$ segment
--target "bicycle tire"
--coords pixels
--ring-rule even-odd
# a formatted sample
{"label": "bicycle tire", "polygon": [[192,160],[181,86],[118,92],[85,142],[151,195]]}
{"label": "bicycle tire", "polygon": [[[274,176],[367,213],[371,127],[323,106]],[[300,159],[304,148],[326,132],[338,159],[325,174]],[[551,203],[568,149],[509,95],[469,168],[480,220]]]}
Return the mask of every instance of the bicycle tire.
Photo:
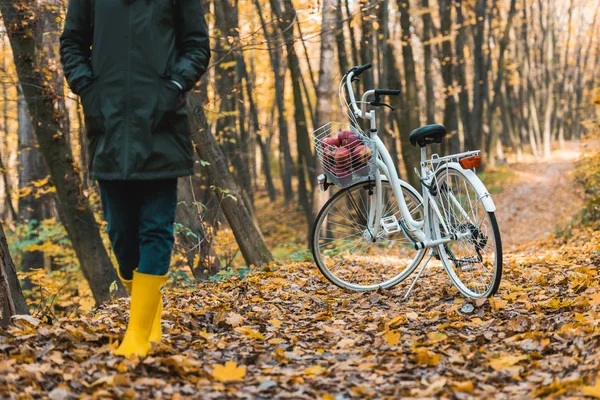
{"label": "bicycle tire", "polygon": [[[501,282],[502,272],[502,245],[499,227],[494,212],[486,211],[477,195],[475,188],[467,176],[458,168],[451,166],[441,168],[436,175],[438,187],[438,193],[436,201],[444,217],[449,232],[441,232],[443,224],[439,223],[434,231],[438,238],[454,233],[470,233],[469,237],[438,246],[440,259],[452,282],[464,296],[471,298],[491,297],[497,293]],[[476,291],[471,288],[476,284],[472,282],[465,282],[468,277],[466,272],[471,272],[471,277],[475,280],[473,269],[477,265],[484,265],[493,261],[494,266],[490,274],[489,283],[484,283],[485,290]],[[461,203],[464,212],[469,215],[474,214],[475,218],[465,217],[461,212],[457,213],[453,211],[457,207],[455,202],[451,201],[449,187],[453,190],[465,190],[457,197],[469,199],[469,205],[479,207],[476,211],[471,210],[467,212]],[[486,254],[482,255],[482,251],[493,246],[493,255]],[[448,176],[456,177],[453,183],[448,184]],[[472,197],[466,193],[470,188]],[[457,184],[462,180],[461,189]],[[454,203],[453,207],[447,204]],[[487,221],[487,226],[482,224]],[[480,270],[478,275],[482,276]]]}
{"label": "bicycle tire", "polygon": [[[339,287],[355,291],[361,291],[376,290],[380,288],[390,288],[406,279],[417,267],[425,254],[425,250],[415,250],[411,239],[410,246],[412,250],[408,253],[408,245],[406,248],[406,253],[414,254],[406,257],[411,259],[407,267],[403,268],[397,273],[391,273],[391,277],[387,279],[383,279],[382,282],[370,284],[361,284],[353,283],[346,279],[340,277],[332,271],[325,261],[325,255],[319,242],[324,238],[321,234],[326,217],[333,214],[328,212],[337,204],[354,191],[361,190],[372,190],[374,196],[375,184],[373,181],[362,181],[339,191],[332,196],[325,204],[319,212],[312,226],[309,240],[311,253],[316,264],[322,275],[335,285]],[[422,199],[416,190],[406,184],[402,184],[402,191],[407,199],[413,203],[418,203],[415,209],[413,206],[412,212],[418,209],[422,219]],[[387,189],[392,193],[391,186],[387,180],[382,180],[382,188]],[[385,254],[390,258],[396,256],[396,259],[401,259],[397,249],[397,253],[394,255]],[[409,244],[409,239],[404,230],[401,234],[407,239],[403,242]],[[370,259],[371,264],[376,265],[374,259]],[[370,269],[361,271],[370,273]],[[413,217],[419,216],[417,211]],[[390,204],[388,200],[385,208]],[[394,207],[390,211],[395,211]],[[373,258],[373,254],[368,256]],[[329,256],[329,261],[333,258]],[[396,215],[399,211],[393,214]]]}

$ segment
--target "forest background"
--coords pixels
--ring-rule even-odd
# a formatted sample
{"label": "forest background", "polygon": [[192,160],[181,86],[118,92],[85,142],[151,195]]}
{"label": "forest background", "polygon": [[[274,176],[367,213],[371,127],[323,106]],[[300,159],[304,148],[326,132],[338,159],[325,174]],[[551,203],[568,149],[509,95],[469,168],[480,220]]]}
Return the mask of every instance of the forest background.
{"label": "forest background", "polygon": [[[496,194],[513,188],[516,165],[552,163],[556,150],[569,149],[599,132],[600,121],[600,0],[217,0],[203,0],[213,54],[208,72],[187,97],[197,155],[196,175],[180,180],[176,246],[170,278],[170,288],[190,290],[203,284],[229,287],[227,282],[299,264],[304,269],[313,268],[307,246],[309,225],[328,194],[320,192],[315,178],[321,171],[309,133],[329,121],[346,122],[345,111],[338,102],[336,87],[343,74],[353,66],[372,62],[374,68],[364,73],[356,87],[359,93],[370,88],[401,89],[402,95],[389,101],[396,110],[379,112],[381,135],[400,170],[401,177],[414,184],[418,152],[408,141],[408,132],[424,124],[443,123],[450,134],[433,151],[442,154],[481,148],[485,164],[479,173]],[[7,325],[12,314],[28,314],[45,323],[86,315],[100,305],[125,294],[114,272],[115,261],[106,235],[96,183],[88,179],[86,142],[81,105],[65,84],[57,47],[68,2],[59,0],[16,0],[1,2],[0,67],[0,211],[3,272],[0,297],[3,307],[1,323]],[[570,180],[583,182],[586,199],[568,231],[550,229],[561,238],[580,238],[597,230],[599,167],[596,146],[590,145],[588,156]],[[504,237],[513,234],[512,225],[501,225]]]}

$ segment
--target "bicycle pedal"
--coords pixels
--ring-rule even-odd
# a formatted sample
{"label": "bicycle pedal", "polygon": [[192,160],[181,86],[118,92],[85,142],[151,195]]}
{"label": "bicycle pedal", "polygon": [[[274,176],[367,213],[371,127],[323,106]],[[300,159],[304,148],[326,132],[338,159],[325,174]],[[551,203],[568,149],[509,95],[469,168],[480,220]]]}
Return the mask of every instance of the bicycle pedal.
{"label": "bicycle pedal", "polygon": [[381,224],[386,234],[389,234],[398,232],[402,229],[401,228],[396,217],[394,215],[390,215],[392,216],[385,217],[381,219]]}

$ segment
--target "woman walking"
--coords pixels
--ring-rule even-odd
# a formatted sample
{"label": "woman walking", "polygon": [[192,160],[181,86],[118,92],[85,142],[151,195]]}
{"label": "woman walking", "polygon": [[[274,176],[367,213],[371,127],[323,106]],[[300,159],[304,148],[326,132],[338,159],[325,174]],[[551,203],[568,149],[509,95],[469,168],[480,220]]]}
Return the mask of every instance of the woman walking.
{"label": "woman walking", "polygon": [[104,216],[108,223],[107,231],[118,262],[118,274],[131,295],[130,316],[126,334],[115,354],[145,356],[151,348],[151,342],[160,342],[162,301],[160,289],[166,280],[174,241],[173,227],[177,200],[177,177],[193,174],[194,156],[184,94],[193,87],[207,69],[210,56],[207,28],[200,0],[70,0],[63,33],[60,38],[60,52],[66,78],[72,91],[80,96],[84,112],[89,156],[90,178],[98,180]]}

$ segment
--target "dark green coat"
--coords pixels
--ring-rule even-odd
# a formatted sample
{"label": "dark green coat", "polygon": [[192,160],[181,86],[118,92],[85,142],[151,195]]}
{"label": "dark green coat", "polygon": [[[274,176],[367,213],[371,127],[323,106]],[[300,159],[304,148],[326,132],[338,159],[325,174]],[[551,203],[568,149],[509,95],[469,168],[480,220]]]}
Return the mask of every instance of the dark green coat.
{"label": "dark green coat", "polygon": [[[80,95],[84,112],[90,159],[90,176],[95,179],[156,179],[189,175],[193,173],[194,157],[184,93],[193,87],[206,70],[210,57],[208,33],[200,0],[138,0],[127,6],[123,0],[70,0],[63,33],[60,38],[60,52],[66,78],[73,93]],[[172,80],[181,84],[182,91]]]}

